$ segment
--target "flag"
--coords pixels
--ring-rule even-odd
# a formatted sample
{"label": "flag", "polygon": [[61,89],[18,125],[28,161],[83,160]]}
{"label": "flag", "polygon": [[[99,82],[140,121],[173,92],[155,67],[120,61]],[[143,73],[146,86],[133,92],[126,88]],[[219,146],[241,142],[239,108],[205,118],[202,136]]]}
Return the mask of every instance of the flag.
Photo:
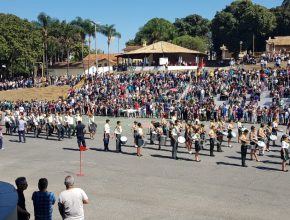
{"label": "flag", "polygon": [[80,147],[80,151],[84,151],[88,150],[85,146],[81,145]]}

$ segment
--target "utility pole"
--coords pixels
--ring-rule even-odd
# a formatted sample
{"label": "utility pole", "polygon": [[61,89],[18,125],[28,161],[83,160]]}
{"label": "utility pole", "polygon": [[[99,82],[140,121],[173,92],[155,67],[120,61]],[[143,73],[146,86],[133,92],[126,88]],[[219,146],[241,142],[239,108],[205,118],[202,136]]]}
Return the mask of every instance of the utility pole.
{"label": "utility pole", "polygon": [[255,34],[253,32],[253,56],[254,58],[255,48]]}

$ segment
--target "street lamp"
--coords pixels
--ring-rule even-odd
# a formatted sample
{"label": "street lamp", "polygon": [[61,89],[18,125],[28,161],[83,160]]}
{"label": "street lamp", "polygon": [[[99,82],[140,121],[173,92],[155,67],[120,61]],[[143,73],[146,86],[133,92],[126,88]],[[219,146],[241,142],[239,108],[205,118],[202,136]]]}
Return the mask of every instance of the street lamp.
{"label": "street lamp", "polygon": [[[97,25],[101,23],[99,22],[95,22],[91,20],[90,22],[94,24],[95,34],[95,47],[96,61],[96,74],[98,74],[98,63],[97,48]],[[88,71],[89,73],[89,68]]]}
{"label": "street lamp", "polygon": [[243,41],[240,41],[240,54],[242,51],[242,47]]}

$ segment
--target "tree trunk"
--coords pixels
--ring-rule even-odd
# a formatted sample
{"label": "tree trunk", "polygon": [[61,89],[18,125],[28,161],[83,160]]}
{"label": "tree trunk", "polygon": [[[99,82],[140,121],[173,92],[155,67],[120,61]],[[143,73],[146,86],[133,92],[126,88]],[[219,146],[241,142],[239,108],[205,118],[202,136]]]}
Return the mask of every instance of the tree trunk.
{"label": "tree trunk", "polygon": [[88,73],[89,75],[90,63],[90,54],[91,50],[90,52],[91,48],[91,35],[89,35],[89,50],[88,63]]}
{"label": "tree trunk", "polygon": [[82,50],[81,54],[82,58],[83,72],[85,72],[85,67],[84,62],[83,58],[84,60],[84,40],[82,40]]}
{"label": "tree trunk", "polygon": [[67,49],[67,77],[69,74],[69,49]]}
{"label": "tree trunk", "polygon": [[108,40],[108,69],[109,67],[108,71],[110,74],[110,61],[109,57],[110,51],[110,43]]}

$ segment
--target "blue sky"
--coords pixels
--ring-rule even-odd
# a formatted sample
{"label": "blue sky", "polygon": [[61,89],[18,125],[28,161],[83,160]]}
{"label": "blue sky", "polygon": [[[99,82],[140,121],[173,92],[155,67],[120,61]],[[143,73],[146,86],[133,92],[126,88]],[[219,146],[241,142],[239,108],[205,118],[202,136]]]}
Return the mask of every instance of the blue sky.
{"label": "blue sky", "polygon": [[[233,0],[121,0],[113,0],[109,1],[99,0],[83,0],[79,1],[75,0],[0,0],[0,13],[10,13],[29,20],[36,20],[39,13],[44,12],[53,17],[63,20],[71,21],[77,16],[90,19],[101,22],[101,24],[115,24],[117,31],[121,33],[122,37],[120,41],[120,49],[124,49],[125,42],[134,37],[139,28],[152,18],[157,17],[165,18],[172,22],[177,18],[181,18],[191,14],[198,14],[209,19],[213,18],[216,12],[222,10],[225,6],[230,4]],[[253,0],[253,2],[269,8],[281,5],[283,0]],[[98,34],[98,48],[106,51],[106,39],[100,34]],[[112,44],[111,52],[117,52],[118,48],[117,39]],[[92,46],[96,45],[93,42]]]}

